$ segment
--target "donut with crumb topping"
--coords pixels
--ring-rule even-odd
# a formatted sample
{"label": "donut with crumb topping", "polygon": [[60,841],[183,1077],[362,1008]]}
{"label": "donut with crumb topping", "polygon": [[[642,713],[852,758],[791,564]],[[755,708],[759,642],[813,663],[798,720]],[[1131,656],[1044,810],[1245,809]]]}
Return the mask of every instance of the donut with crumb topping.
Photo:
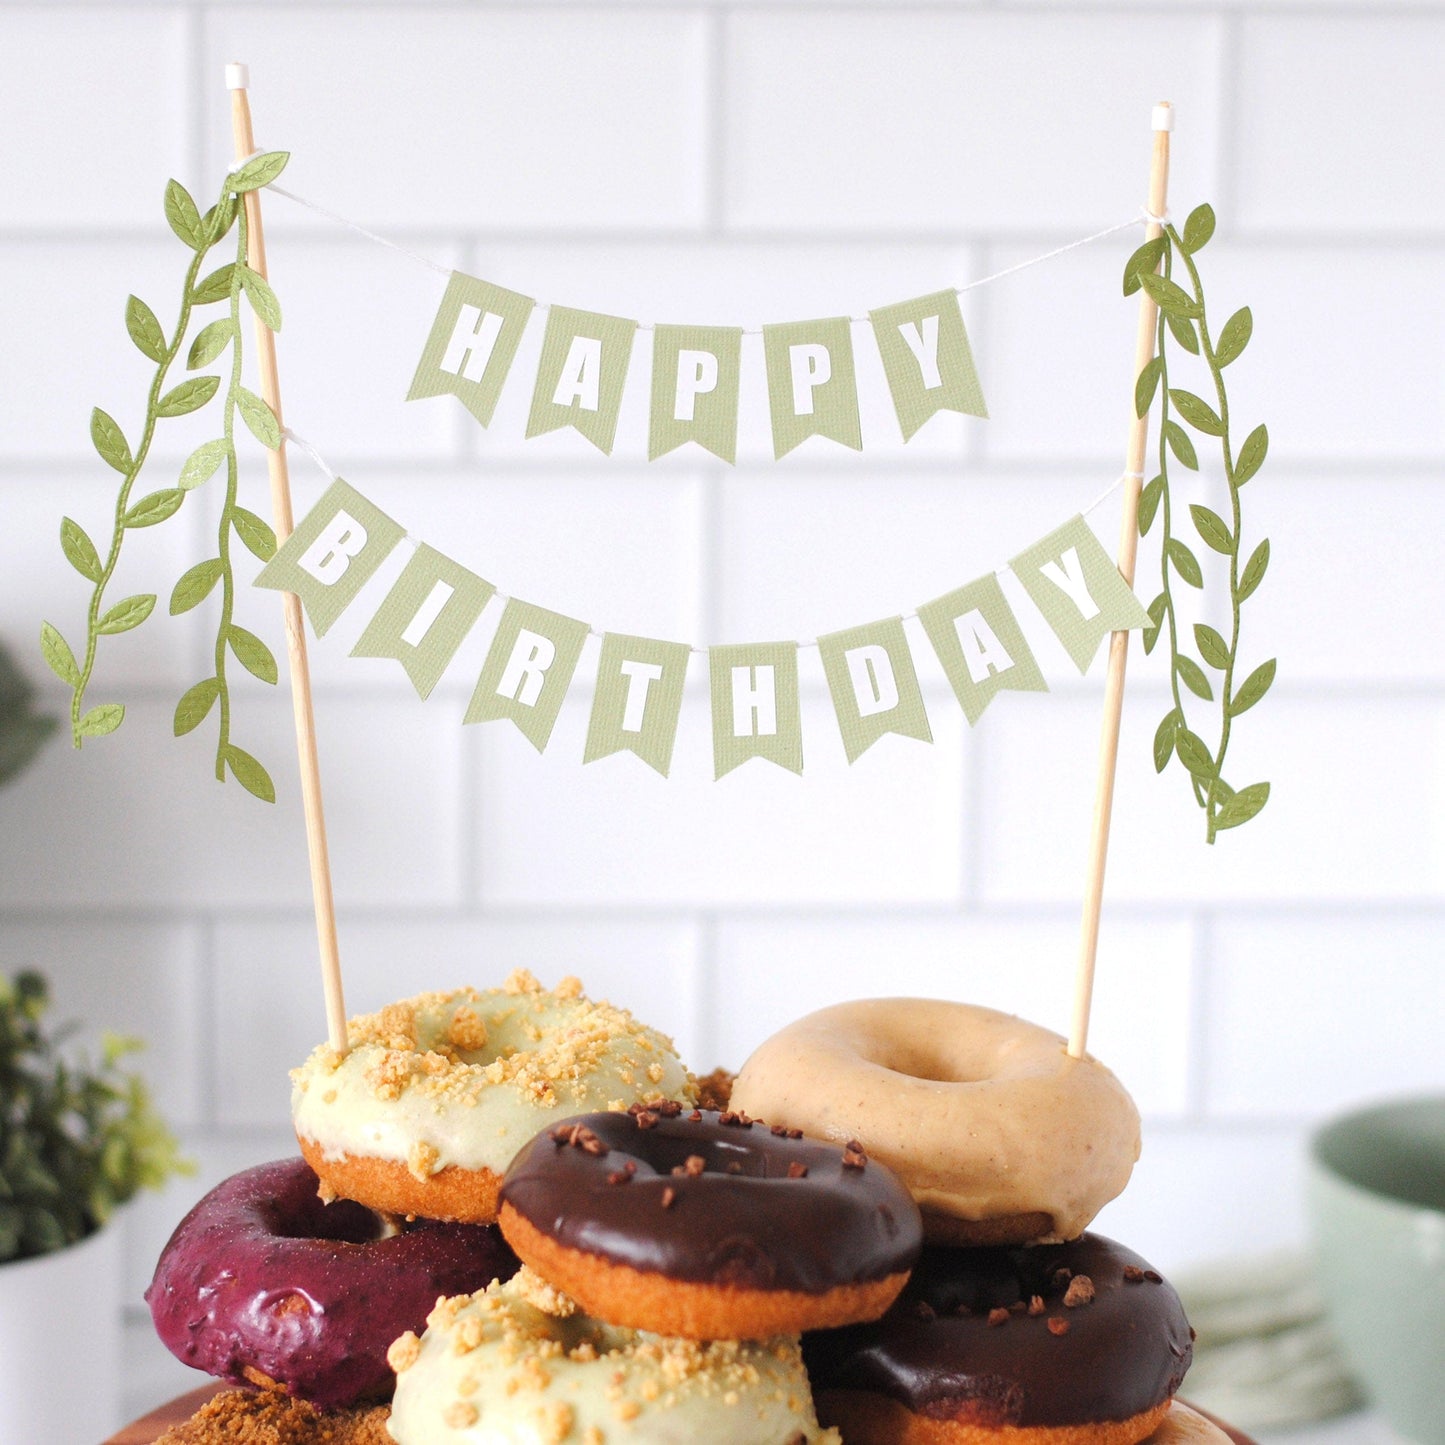
{"label": "donut with crumb topping", "polygon": [[292,1119],[303,1154],[319,1177],[325,1195],[350,1198],[382,1212],[470,1223],[494,1223],[502,1173],[521,1145],[554,1120],[588,1110],[624,1109],[633,1102],[692,1099],[694,1087],[670,1040],[609,1003],[588,1000],[576,978],[565,978],[550,991],[525,970],[517,970],[499,989],[425,993],[349,1021],[347,1054],[320,1045],[293,1074]]}

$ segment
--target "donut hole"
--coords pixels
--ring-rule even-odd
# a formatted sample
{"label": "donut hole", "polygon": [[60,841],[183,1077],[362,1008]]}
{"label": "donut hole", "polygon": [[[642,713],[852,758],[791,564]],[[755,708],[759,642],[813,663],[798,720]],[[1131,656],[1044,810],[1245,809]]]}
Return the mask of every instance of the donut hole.
{"label": "donut hole", "polygon": [[767,1178],[768,1160],[749,1143],[749,1131],[743,1130],[737,1143],[726,1140],[713,1140],[655,1135],[647,1140],[644,1162],[658,1175],[669,1175],[679,1170],[685,1170],[690,1157],[701,1157],[704,1161],[704,1174],[721,1174],[760,1179]]}
{"label": "donut hole", "polygon": [[353,1244],[369,1244],[384,1238],[390,1232],[386,1221],[374,1211],[351,1200],[338,1199],[327,1205],[317,1200],[315,1207],[291,1217],[278,1218],[273,1225],[273,1232],[280,1237],[295,1239],[313,1239]]}
{"label": "donut hole", "polygon": [[989,1075],[978,1061],[960,1059],[956,1052],[948,1052],[932,1046],[929,1040],[912,1040],[898,1039],[883,1057],[877,1057],[872,1061],[893,1073],[926,1083],[967,1084],[984,1082]]}

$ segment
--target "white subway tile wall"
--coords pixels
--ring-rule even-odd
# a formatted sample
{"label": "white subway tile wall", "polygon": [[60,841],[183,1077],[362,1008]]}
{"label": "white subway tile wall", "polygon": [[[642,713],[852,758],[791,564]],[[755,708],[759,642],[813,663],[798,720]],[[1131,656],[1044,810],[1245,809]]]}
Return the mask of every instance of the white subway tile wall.
{"label": "white subway tile wall", "polygon": [[[1169,697],[1158,655],[1131,664],[1092,1044],[1132,1089],[1146,1117],[1145,1153],[1129,1191],[1100,1221],[1167,1267],[1302,1241],[1302,1140],[1320,1115],[1364,1096],[1444,1087],[1445,597],[1439,538],[1445,523],[1445,209],[1434,176],[1445,113],[1434,75],[1445,46],[1445,3],[1207,0],[1167,7],[1121,1],[517,0],[513,3],[0,3],[0,115],[9,154],[0,227],[0,633],[59,709],[34,647],[41,616],[77,634],[85,601],[54,540],[63,513],[107,535],[114,492],[86,437],[92,404],[132,426],[147,377],[120,324],[130,289],[167,315],[180,267],[159,206],[168,175],[209,198],[230,156],[223,62],[250,63],[258,139],[295,152],[284,184],[426,255],[546,300],[652,319],[739,324],[850,313],[999,271],[1129,215],[1143,199],[1152,102],[1176,101],[1174,210],[1214,200],[1221,229],[1204,260],[1218,306],[1252,305],[1258,338],[1231,374],[1239,415],[1271,424],[1272,458],[1246,495],[1248,533],[1274,539],[1271,575],[1246,613],[1245,647],[1281,659],[1274,694],[1238,724],[1239,779],[1274,781],[1267,813],[1210,849],[1182,777],[1155,778],[1148,744]],[[807,775],[752,764],[713,784],[703,660],[695,658],[671,782],[624,756],[580,766],[593,643],[545,756],[504,726],[460,726],[496,605],[426,705],[391,664],[345,656],[400,556],[312,654],[343,955],[352,1008],[530,966],[550,980],[570,971],[674,1035],[694,1066],[737,1065],[763,1036],[805,1008],[880,991],[967,997],[1066,1028],[1102,694],[1043,647],[1053,696],[1004,695],[970,732],[935,666],[920,666],[936,745],[891,738],[848,768],[813,656],[803,658]],[[490,432],[448,399],[402,403],[443,278],[277,196],[266,201],[272,272],[287,316],[279,353],[288,422],[405,525],[512,592],[612,629],[701,641],[808,636],[913,607],[995,566],[1108,487],[1122,461],[1135,311],[1117,292],[1127,234],[967,294],[963,303],[993,420],[939,417],[905,449],[860,326],[865,454],[814,441],[775,466],[751,337],[736,471],[694,452],[645,465],[646,341],[639,348],[611,461],[570,433],[523,441],[535,321]],[[272,764],[283,796],[273,810],[211,780],[208,730],[172,741],[174,698],[207,671],[211,617],[203,610],[106,641],[96,685],[131,709],[122,732],[75,755],[61,740],[0,796],[0,969],[46,968],[64,1015],[147,1038],[149,1077],[201,1171],[127,1211],[129,1410],[139,1410],[190,1381],[152,1339],[139,1296],[169,1229],[202,1190],[242,1165],[287,1151],[287,1071],[324,1032],[286,697],[245,680],[236,685],[236,741]],[[201,553],[217,507],[203,492],[168,526],[130,537],[121,587],[161,592]],[[205,434],[198,420],[165,423],[154,448],[162,473]],[[236,615],[281,650],[276,597],[247,591]],[[298,511],[327,479],[293,450]],[[242,481],[254,510],[267,510],[261,459],[248,456]],[[1158,559],[1146,546],[1139,592],[1148,598]],[[1090,518],[1112,546],[1112,501]]]}

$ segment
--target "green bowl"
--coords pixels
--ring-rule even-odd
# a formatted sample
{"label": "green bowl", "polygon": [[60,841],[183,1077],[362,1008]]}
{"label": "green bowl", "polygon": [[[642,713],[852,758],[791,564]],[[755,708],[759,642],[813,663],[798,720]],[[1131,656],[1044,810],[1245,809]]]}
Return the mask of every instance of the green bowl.
{"label": "green bowl", "polygon": [[1420,1445],[1445,1445],[1445,1150],[1445,1096],[1397,1101],[1366,1108],[1326,1123],[1311,1142],[1308,1196],[1319,1277],[1334,1328],[1362,1386],[1396,1431]]}

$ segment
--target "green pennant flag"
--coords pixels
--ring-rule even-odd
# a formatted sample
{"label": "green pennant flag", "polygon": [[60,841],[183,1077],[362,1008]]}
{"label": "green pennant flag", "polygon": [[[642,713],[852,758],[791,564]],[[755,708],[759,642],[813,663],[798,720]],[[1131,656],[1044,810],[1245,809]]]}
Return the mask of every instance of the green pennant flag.
{"label": "green pennant flag", "polygon": [[352,650],[350,656],[389,658],[401,662],[420,698],[427,699],[496,588],[423,542],[419,546]]}
{"label": "green pennant flag", "polygon": [[901,618],[895,617],[818,637],[818,646],[850,766],[875,741],[890,732],[932,743],[932,733]]}
{"label": "green pennant flag", "polygon": [[405,534],[406,530],[340,478],[332,484],[255,578],[255,587],[294,593],[300,598],[318,638],[326,633]]}
{"label": "green pennant flag", "polygon": [[796,642],[713,646],[709,651],[710,688],[716,780],[752,757],[763,757],[790,771],[802,774],[803,759]]}
{"label": "green pennant flag", "polygon": [[669,773],[691,650],[686,644],[608,633],[603,637],[595,692],[583,759],[585,764],[624,750],[633,752],[666,778]]}
{"label": "green pennant flag", "polygon": [[489,424],[534,303],[533,299],[457,272],[452,272],[406,398],[412,400],[448,394],[456,396],[485,428]]}
{"label": "green pennant flag", "polygon": [[975,725],[994,696],[1001,690],[1048,691],[1047,685],[995,574],[989,573],[919,608],[917,613],[971,726]]}
{"label": "green pennant flag", "polygon": [[1082,516],[1077,515],[1011,560],[1009,565],[1082,674],[1086,672],[1102,638],[1114,630],[1129,630],[1151,625],[1148,614]]}
{"label": "green pennant flag", "polygon": [[904,440],[908,440],[940,409],[983,417],[988,415],[955,290],[948,290],[870,311],[870,316]]}
{"label": "green pennant flag", "polygon": [[526,434],[529,438],[571,425],[606,454],[611,453],[637,322],[553,305],[549,311]]}
{"label": "green pennant flag", "polygon": [[845,317],[763,326],[763,337],[775,454],[778,459],[816,433],[859,451],[863,449],[849,318]]}
{"label": "green pennant flag", "polygon": [[585,623],[516,599],[508,600],[463,722],[467,724],[510,718],[540,753],[545,750],[589,631]]}
{"label": "green pennant flag", "polygon": [[691,440],[730,464],[735,462],[742,330],[734,328],[658,325],[654,331],[649,436],[649,460],[653,460]]}

